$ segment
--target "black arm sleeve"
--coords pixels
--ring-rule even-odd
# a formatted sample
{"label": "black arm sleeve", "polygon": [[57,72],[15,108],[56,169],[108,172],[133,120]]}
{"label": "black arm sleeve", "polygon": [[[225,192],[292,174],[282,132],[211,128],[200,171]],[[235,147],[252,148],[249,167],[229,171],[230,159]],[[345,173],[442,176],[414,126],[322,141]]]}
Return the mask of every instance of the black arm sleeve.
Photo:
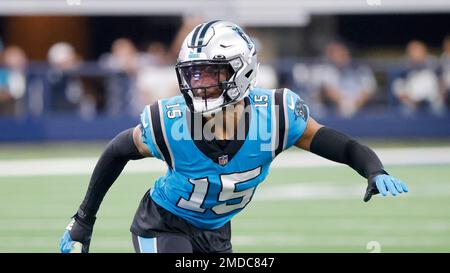
{"label": "black arm sleeve", "polygon": [[99,159],[95,167],[89,183],[88,189],[84,199],[75,217],[88,225],[93,225],[95,221],[95,216],[106,193],[122,171],[129,160],[134,160],[144,158],[139,152],[133,140],[133,127],[118,134],[113,140],[109,142]]}
{"label": "black arm sleeve", "polygon": [[320,156],[333,161],[346,164],[358,172],[362,176],[366,178],[379,173],[387,173],[383,170],[383,166],[380,160],[373,150],[344,134],[330,128],[323,127],[318,130],[313,139],[310,146],[310,151]]}

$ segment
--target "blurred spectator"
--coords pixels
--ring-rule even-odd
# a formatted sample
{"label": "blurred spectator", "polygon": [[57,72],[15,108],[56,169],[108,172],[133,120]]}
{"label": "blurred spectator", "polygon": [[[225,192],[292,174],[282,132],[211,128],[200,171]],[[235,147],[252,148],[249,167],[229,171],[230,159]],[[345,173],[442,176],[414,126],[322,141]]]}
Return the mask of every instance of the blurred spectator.
{"label": "blurred spectator", "polygon": [[374,93],[376,88],[376,82],[373,73],[369,67],[353,63],[348,49],[342,42],[332,42],[326,48],[326,55],[328,63],[319,67],[320,82],[321,86],[320,92],[322,101],[336,111],[340,115],[344,117],[351,117],[361,108],[366,104]]}
{"label": "blurred spectator", "polygon": [[109,78],[107,98],[107,110],[110,115],[118,115],[123,114],[123,109],[130,109],[132,115],[134,112],[134,103],[139,100],[138,95],[136,79],[139,72],[142,66],[149,62],[149,58],[139,53],[136,47],[132,41],[126,38],[119,38],[114,41],[111,47],[111,52],[102,55],[99,60],[99,65],[108,70],[115,72],[116,74]]}
{"label": "blurred spectator", "polygon": [[182,43],[189,32],[196,26],[204,22],[204,18],[201,16],[187,16],[189,17],[184,17],[183,20],[182,24],[169,48],[167,57],[168,59],[168,63],[175,64],[178,57],[178,56]]}
{"label": "blurred spectator", "polygon": [[320,89],[324,86],[324,82],[323,73],[330,67],[326,64],[322,63],[317,63],[311,64],[303,62],[299,62],[294,65],[292,70],[293,88],[294,92],[298,93],[301,98],[308,103],[311,109],[314,109],[314,116],[319,118],[323,118],[327,114],[323,104],[322,103],[320,98],[321,96]]}
{"label": "blurred spectator", "polygon": [[263,88],[272,89],[278,88],[278,77],[277,73],[273,67],[269,63],[269,61],[264,58],[262,53],[264,49],[260,39],[252,35],[251,38],[259,55],[258,56],[260,64],[259,63],[258,70],[257,83],[256,85]]}
{"label": "blurred spectator", "polygon": [[64,42],[60,42],[51,46],[48,52],[47,57],[50,64],[55,68],[64,71],[76,69],[80,65],[79,58],[77,55],[73,46],[68,43]]}
{"label": "blurred spectator", "polygon": [[0,115],[7,115],[12,113],[13,111],[13,98],[9,91],[8,84],[8,70],[4,67],[3,66],[3,45],[1,39],[0,40]]}
{"label": "blurred spectator", "polygon": [[258,73],[257,84],[260,87],[269,89],[273,89],[278,88],[278,78],[275,70],[271,65],[265,64],[260,64]]}
{"label": "blurred spectator", "polygon": [[140,61],[138,51],[132,41],[126,38],[119,38],[113,42],[110,53],[107,53],[101,56],[99,62],[102,67],[115,71],[119,72],[123,72],[131,76],[136,74],[138,70],[140,65]]}
{"label": "blurred spectator", "polygon": [[145,63],[147,64],[145,65],[166,65],[170,64],[170,58],[168,55],[168,50],[166,46],[161,42],[156,41],[149,44],[147,50],[143,55],[147,58]]}
{"label": "blurred spectator", "polygon": [[450,35],[449,35],[444,38],[444,39],[442,47],[443,47],[443,52],[440,58],[440,70],[442,87],[442,91],[448,103],[450,103],[450,49]]}
{"label": "blurred spectator", "polygon": [[159,99],[170,97],[179,94],[178,84],[175,72],[173,66],[148,66],[143,68],[138,75],[137,84],[139,92],[139,99],[135,105],[135,111],[142,111],[143,107],[147,104],[151,104]]}
{"label": "blurred spectator", "polygon": [[431,110],[432,113],[437,114],[442,114],[445,109],[444,106],[444,98],[439,86],[439,81],[436,72],[437,67],[436,62],[428,53],[426,45],[419,41],[412,41],[408,43],[406,50],[407,60],[405,68],[403,69],[398,78],[393,81],[393,90],[394,94],[398,99],[402,105],[405,114],[410,114],[422,110]]}
{"label": "blurred spectator", "polygon": [[[79,77],[73,74],[79,67],[81,63],[72,45],[64,42],[60,42],[51,46],[48,52],[47,56],[50,68],[47,74],[50,96],[50,107],[52,111],[61,112],[75,112],[79,110],[83,95],[83,88],[81,80]],[[86,107],[82,112],[83,115],[92,115],[92,107]],[[90,100],[85,100],[84,107],[93,102],[85,104]]]}
{"label": "blurred spectator", "polygon": [[171,62],[172,61],[167,48],[162,42],[152,42],[149,46],[145,55],[147,59],[146,65],[140,70],[137,76],[137,85],[138,95],[133,103],[133,111],[136,113],[140,113],[145,105],[150,104],[158,100],[180,94],[178,93],[178,84],[175,71]]}
{"label": "blurred spectator", "polygon": [[3,98],[8,97],[7,101],[9,105],[1,108],[6,111],[10,114],[15,113],[13,114],[20,115],[23,111],[24,96],[26,89],[26,74],[25,72],[27,64],[27,58],[23,50],[16,46],[8,46],[4,51],[2,55],[3,63],[4,67],[2,72],[0,72],[2,78],[0,86],[4,86],[0,89],[4,89]]}

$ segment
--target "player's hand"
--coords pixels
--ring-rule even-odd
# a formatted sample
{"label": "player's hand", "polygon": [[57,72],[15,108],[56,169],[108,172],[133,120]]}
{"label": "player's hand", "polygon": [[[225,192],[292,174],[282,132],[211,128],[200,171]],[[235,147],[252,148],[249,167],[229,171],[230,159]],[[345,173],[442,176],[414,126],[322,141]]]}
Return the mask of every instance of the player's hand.
{"label": "player's hand", "polygon": [[60,249],[61,253],[83,253],[83,245],[81,242],[73,241],[68,230],[65,230],[64,234],[60,241]]}
{"label": "player's hand", "polygon": [[89,247],[93,228],[93,224],[88,224],[81,221],[75,216],[68,225],[60,241],[60,249],[61,253],[89,253]]}
{"label": "player's hand", "polygon": [[380,193],[384,196],[388,196],[387,195],[389,191],[393,196],[403,193],[407,193],[409,190],[406,184],[402,181],[390,175],[386,174],[379,174],[368,178],[368,186],[364,198],[364,202],[368,202],[373,195]]}

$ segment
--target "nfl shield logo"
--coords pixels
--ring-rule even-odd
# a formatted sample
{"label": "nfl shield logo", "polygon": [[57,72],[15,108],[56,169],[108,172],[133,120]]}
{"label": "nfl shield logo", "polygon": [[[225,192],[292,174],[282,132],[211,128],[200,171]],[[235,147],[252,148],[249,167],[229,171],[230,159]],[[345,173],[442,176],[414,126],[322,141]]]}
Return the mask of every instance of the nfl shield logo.
{"label": "nfl shield logo", "polygon": [[219,164],[223,166],[227,164],[228,162],[228,155],[223,155],[219,157],[218,160]]}

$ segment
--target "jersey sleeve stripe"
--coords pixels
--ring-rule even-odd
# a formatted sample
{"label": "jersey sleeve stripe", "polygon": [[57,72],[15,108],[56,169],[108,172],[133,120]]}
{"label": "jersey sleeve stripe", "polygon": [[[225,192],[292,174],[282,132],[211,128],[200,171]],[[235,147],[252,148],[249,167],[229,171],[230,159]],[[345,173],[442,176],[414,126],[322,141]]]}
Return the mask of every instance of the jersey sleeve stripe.
{"label": "jersey sleeve stripe", "polygon": [[159,100],[158,103],[154,103],[150,106],[151,110],[151,120],[153,128],[155,142],[159,151],[162,156],[164,160],[168,165],[168,166],[172,168],[172,159],[170,156],[164,137],[161,122],[165,122],[160,118]]}
{"label": "jersey sleeve stripe", "polygon": [[160,123],[162,127],[161,129],[163,136],[164,142],[167,148],[169,155],[170,161],[170,165],[168,165],[172,167],[172,169],[175,169],[175,161],[171,148],[169,140],[168,142],[167,131],[165,127],[164,116],[163,107],[161,104],[161,100],[158,100],[158,103],[160,115]]}
{"label": "jersey sleeve stripe", "polygon": [[[162,154],[158,146],[156,143],[156,141],[155,137],[153,124],[151,110],[149,105],[146,105],[146,112],[148,116],[147,119],[149,122],[150,128],[149,132],[150,130],[151,135],[152,147],[155,147],[157,152],[160,157]],[[156,144],[157,145],[153,145],[154,144]]]}
{"label": "jersey sleeve stripe", "polygon": [[283,98],[282,102],[284,103],[283,108],[285,120],[285,128],[284,133],[282,150],[286,149],[287,144],[288,140],[289,126],[289,120],[287,105],[288,105],[287,98],[287,93],[288,93],[285,88],[283,91]]}
{"label": "jersey sleeve stripe", "polygon": [[276,109],[274,101],[275,101],[275,90],[272,90],[271,99],[271,142],[272,158],[275,158],[276,154],[275,153],[276,148],[278,144],[278,135],[277,137],[278,132],[278,128],[276,120],[277,120],[276,116]]}
{"label": "jersey sleeve stripe", "polygon": [[285,89],[279,89],[275,90],[274,98],[275,114],[274,119],[275,117],[275,122],[277,125],[275,129],[276,129],[276,136],[277,140],[276,141],[275,152],[275,156],[276,156],[281,152],[282,152],[284,147],[286,136],[285,137],[286,129],[286,125],[285,108],[284,97]]}

